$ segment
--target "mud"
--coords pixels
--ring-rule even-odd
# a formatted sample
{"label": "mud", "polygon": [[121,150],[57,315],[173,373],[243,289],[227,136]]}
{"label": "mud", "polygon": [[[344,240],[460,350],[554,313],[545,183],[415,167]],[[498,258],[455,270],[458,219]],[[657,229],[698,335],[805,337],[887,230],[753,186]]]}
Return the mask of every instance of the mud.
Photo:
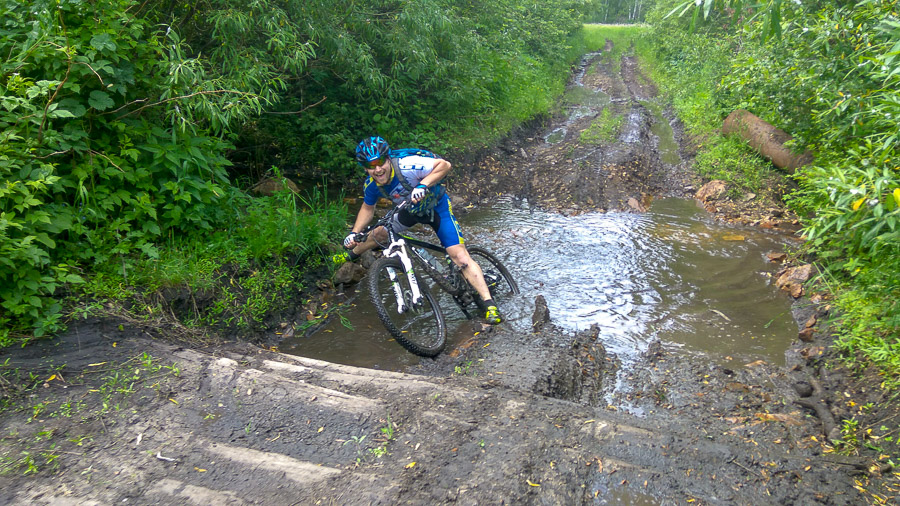
{"label": "mud", "polygon": [[[485,328],[469,341],[404,373],[360,369],[280,354],[267,343],[211,343],[154,321],[117,317],[73,321],[61,338],[19,350],[2,350],[4,407],[2,412],[0,502],[7,504],[552,504],[859,504],[892,499],[897,484],[885,457],[863,445],[841,446],[829,441],[821,414],[832,414],[835,425],[855,416],[863,428],[895,416],[895,407],[867,378],[851,377],[834,363],[827,326],[828,302],[803,295],[794,306],[799,329],[815,329],[794,342],[785,367],[759,362],[728,369],[696,355],[669,352],[661,345],[651,347],[637,366],[626,369],[597,343],[597,329],[571,334],[558,328],[538,300],[533,332],[515,333],[501,326]],[[613,142],[587,145],[578,138],[594,117],[576,119],[560,144],[544,144],[542,136],[565,118],[550,118],[512,137],[477,163],[459,164],[449,189],[459,210],[505,193],[566,214],[619,208],[640,213],[654,197],[691,195],[705,183],[690,173],[690,145],[671,113],[667,113],[681,147],[682,164],[661,163],[644,101],[656,91],[629,56],[614,68],[600,53],[585,63],[583,85],[610,95],[610,105],[632,126]],[[756,215],[720,196],[716,209],[732,209],[726,218],[761,222],[771,210],[791,221],[774,194]]]}

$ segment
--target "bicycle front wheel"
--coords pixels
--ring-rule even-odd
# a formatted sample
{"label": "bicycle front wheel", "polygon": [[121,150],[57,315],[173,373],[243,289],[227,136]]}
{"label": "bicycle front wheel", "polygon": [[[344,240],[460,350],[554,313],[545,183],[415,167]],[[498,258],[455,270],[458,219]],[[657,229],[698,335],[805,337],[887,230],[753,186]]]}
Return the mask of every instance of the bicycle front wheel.
{"label": "bicycle front wheel", "polygon": [[517,284],[508,270],[497,257],[485,249],[476,246],[472,246],[467,248],[470,255],[481,268],[486,282],[493,298],[497,300],[504,300],[510,298],[514,295],[520,293]]}
{"label": "bicycle front wheel", "polygon": [[412,290],[399,258],[384,257],[376,261],[369,270],[368,283],[370,297],[382,322],[390,333],[405,349],[419,356],[434,357],[444,349],[446,342],[446,329],[444,319],[439,306],[424,283],[418,283],[423,297],[418,305],[413,304]]}

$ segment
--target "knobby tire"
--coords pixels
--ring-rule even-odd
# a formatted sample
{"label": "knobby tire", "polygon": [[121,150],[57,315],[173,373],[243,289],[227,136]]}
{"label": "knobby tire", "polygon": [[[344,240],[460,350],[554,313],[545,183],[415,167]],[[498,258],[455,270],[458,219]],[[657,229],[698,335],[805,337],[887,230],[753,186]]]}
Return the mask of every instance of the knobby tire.
{"label": "knobby tire", "polygon": [[378,315],[385,327],[398,343],[410,352],[420,356],[433,357],[437,355],[444,349],[446,342],[446,328],[443,315],[438,304],[425,283],[420,280],[419,287],[423,296],[422,307],[409,309],[403,314],[399,314],[397,301],[390,279],[388,269],[394,269],[396,278],[408,303],[411,296],[410,284],[399,259],[391,257],[383,257],[376,261],[370,269],[368,279],[369,294]]}
{"label": "knobby tire", "polygon": [[475,246],[471,246],[467,248],[470,255],[481,268],[484,273],[486,281],[494,299],[503,300],[511,296],[520,293],[517,284],[508,270],[499,259],[490,252],[480,247]]}

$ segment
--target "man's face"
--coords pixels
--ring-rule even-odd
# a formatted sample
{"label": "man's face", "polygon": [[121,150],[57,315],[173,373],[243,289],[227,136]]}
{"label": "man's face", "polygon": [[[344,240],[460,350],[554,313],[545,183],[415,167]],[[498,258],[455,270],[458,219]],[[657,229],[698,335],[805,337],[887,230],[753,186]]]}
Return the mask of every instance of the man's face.
{"label": "man's face", "polygon": [[387,156],[373,161],[366,165],[366,171],[375,181],[379,185],[384,185],[389,182],[392,174],[390,160]]}

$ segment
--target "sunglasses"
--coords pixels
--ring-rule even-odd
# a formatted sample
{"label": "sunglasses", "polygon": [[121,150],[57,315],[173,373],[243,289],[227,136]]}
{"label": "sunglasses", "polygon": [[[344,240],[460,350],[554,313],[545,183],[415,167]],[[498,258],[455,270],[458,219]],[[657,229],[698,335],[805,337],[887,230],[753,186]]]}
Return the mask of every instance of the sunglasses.
{"label": "sunglasses", "polygon": [[378,167],[382,165],[386,162],[388,156],[384,156],[371,161],[364,163],[364,167],[369,168],[374,168]]}

